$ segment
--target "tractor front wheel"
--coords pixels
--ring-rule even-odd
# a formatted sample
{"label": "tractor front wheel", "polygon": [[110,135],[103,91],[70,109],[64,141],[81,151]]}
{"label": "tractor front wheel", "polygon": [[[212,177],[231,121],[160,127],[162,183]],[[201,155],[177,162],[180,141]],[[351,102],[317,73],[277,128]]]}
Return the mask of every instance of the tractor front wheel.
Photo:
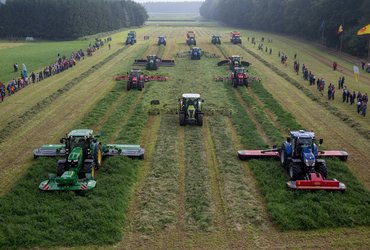
{"label": "tractor front wheel", "polygon": [[238,84],[236,79],[233,79],[232,82],[233,87],[236,88],[237,88]]}
{"label": "tractor front wheel", "polygon": [[288,164],[288,159],[284,144],[283,144],[280,151],[280,162],[282,167],[286,168]]}
{"label": "tractor front wheel", "polygon": [[302,173],[301,167],[298,165],[291,163],[289,166],[289,175],[291,180],[293,181],[301,179]]}
{"label": "tractor front wheel", "polygon": [[131,83],[129,82],[127,82],[127,90],[128,92],[131,88]]}
{"label": "tractor front wheel", "polygon": [[321,163],[323,164],[320,164],[319,169],[319,171],[318,171],[325,180],[327,177],[328,171],[327,167],[325,163]]}
{"label": "tractor front wheel", "polygon": [[180,126],[184,126],[185,124],[185,114],[184,113],[180,113],[179,116],[179,120]]}
{"label": "tractor front wheel", "polygon": [[197,118],[197,122],[198,126],[202,126],[203,124],[203,114],[198,114]]}
{"label": "tractor front wheel", "polygon": [[95,168],[99,170],[102,165],[102,153],[101,146],[98,142],[95,146],[95,151],[94,156]]}
{"label": "tractor front wheel", "polygon": [[62,176],[65,171],[65,160],[59,160],[57,163],[57,176],[60,176],[58,177]]}
{"label": "tractor front wheel", "polygon": [[94,164],[85,164],[84,166],[84,170],[85,174],[91,174],[91,176],[94,180],[95,178],[95,169]]}

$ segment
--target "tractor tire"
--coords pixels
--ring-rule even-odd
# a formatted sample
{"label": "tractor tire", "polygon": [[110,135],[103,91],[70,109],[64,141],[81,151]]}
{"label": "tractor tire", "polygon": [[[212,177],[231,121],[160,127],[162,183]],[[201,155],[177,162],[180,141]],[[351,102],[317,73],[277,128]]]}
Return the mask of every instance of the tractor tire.
{"label": "tractor tire", "polygon": [[100,169],[102,165],[102,157],[103,159],[101,145],[102,144],[96,143],[94,153],[94,157],[95,169]]}
{"label": "tractor tire", "polygon": [[318,170],[318,171],[324,179],[326,179],[328,174],[328,170],[326,165],[327,164],[323,163],[319,165]]}
{"label": "tractor tire", "polygon": [[203,114],[198,114],[197,118],[197,122],[198,126],[202,126],[203,124]]}
{"label": "tractor tire", "polygon": [[84,171],[85,175],[87,174],[91,174],[91,176],[94,180],[95,178],[95,168],[94,164],[89,163],[85,163],[84,166]]}
{"label": "tractor tire", "polygon": [[236,79],[233,79],[232,82],[233,87],[236,88],[237,88],[238,84]]}
{"label": "tractor tire", "polygon": [[293,181],[298,180],[302,178],[302,170],[300,166],[296,164],[291,163],[290,165],[289,163],[289,175],[291,180]]}
{"label": "tractor tire", "polygon": [[128,92],[131,88],[131,83],[129,82],[127,82],[127,90]]}
{"label": "tractor tire", "polygon": [[196,46],[196,41],[194,41],[194,46]]}
{"label": "tractor tire", "polygon": [[288,164],[289,163],[287,154],[285,149],[284,144],[283,144],[280,151],[280,162],[282,167],[287,168]]}
{"label": "tractor tire", "polygon": [[57,163],[57,175],[58,177],[62,176],[65,171],[65,161],[67,160],[59,160]]}
{"label": "tractor tire", "polygon": [[179,116],[179,122],[180,126],[185,126],[186,124],[185,118],[185,114],[184,113],[180,113]]}

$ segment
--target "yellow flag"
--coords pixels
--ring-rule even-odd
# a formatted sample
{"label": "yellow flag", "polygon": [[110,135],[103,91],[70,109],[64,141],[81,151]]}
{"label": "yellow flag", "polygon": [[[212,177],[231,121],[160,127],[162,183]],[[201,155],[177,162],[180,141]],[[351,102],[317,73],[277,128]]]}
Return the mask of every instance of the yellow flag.
{"label": "yellow flag", "polygon": [[367,25],[360,29],[357,33],[357,35],[363,35],[370,34],[370,24]]}
{"label": "yellow flag", "polygon": [[340,35],[343,31],[343,25],[341,24],[338,29],[337,34]]}

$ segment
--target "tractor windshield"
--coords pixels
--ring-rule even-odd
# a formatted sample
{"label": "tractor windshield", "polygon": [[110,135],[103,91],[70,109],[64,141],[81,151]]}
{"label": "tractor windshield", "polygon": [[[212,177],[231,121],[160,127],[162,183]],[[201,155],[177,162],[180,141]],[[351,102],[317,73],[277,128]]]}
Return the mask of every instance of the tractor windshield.
{"label": "tractor windshield", "polygon": [[85,144],[86,141],[84,137],[70,137],[70,148],[72,149],[76,147],[79,147],[84,148]]}
{"label": "tractor windshield", "polygon": [[301,147],[311,148],[313,143],[313,142],[312,138],[299,138],[297,141],[297,146],[303,148]]}
{"label": "tractor windshield", "polygon": [[244,69],[242,68],[237,68],[235,70],[237,75],[238,74],[243,74],[244,73]]}

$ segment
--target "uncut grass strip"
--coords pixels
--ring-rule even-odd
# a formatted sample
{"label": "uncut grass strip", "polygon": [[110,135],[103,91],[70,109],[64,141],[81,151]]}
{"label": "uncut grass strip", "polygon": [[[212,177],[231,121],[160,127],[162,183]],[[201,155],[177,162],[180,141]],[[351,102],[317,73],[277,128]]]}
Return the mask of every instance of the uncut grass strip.
{"label": "uncut grass strip", "polygon": [[63,87],[59,89],[50,95],[46,97],[37,103],[22,114],[13,120],[8,122],[8,124],[4,128],[0,130],[0,140],[3,141],[11,135],[13,130],[20,127],[25,123],[31,119],[37,114],[44,110],[55,100],[70,90],[84,79],[99,69],[114,58],[119,55],[129,47],[123,47],[107,57],[105,59],[91,67],[90,69],[84,72],[80,75],[72,79]]}
{"label": "uncut grass strip", "polygon": [[270,140],[274,145],[282,141],[283,141],[284,137],[282,136],[280,132],[269,119],[269,118],[264,112],[255,100],[251,97],[247,91],[238,89],[238,91],[241,97],[254,112],[256,118],[264,130]]}
{"label": "uncut grass strip", "polygon": [[262,83],[255,83],[251,85],[251,90],[265,106],[268,110],[270,112],[277,118],[276,121],[279,125],[283,127],[285,133],[288,133],[290,129],[295,129],[299,130],[304,128],[299,124],[298,124],[294,118],[289,112],[285,111],[283,107],[278,103],[268,91],[264,88]]}
{"label": "uncut grass strip", "polygon": [[262,214],[259,207],[260,205],[254,194],[254,188],[250,186],[246,181],[244,170],[242,164],[235,155],[235,151],[231,136],[225,129],[226,126],[225,117],[210,117],[208,120],[213,141],[214,141],[215,150],[219,168],[219,173],[222,185],[222,192],[228,212],[226,216],[229,224],[238,229],[247,227],[249,225],[253,225],[258,226],[262,224]]}
{"label": "uncut grass strip", "polygon": [[294,86],[300,90],[308,97],[312,100],[317,102],[326,109],[332,114],[338,117],[345,123],[349,126],[353,128],[358,134],[362,136],[368,140],[370,140],[370,131],[367,129],[362,127],[358,122],[354,120],[348,115],[338,109],[327,102],[322,100],[314,94],[308,89],[302,85],[296,80],[294,79],[274,65],[270,63],[264,59],[259,55],[247,48],[242,45],[239,45],[242,49],[254,57],[277,74],[285,79]]}
{"label": "uncut grass strip", "polygon": [[151,233],[168,228],[174,228],[176,223],[177,200],[178,188],[178,167],[176,153],[176,149],[177,125],[178,119],[176,116],[162,115],[161,124],[150,173],[148,175],[145,181],[145,185],[139,195],[140,204],[134,220],[134,226],[135,230],[144,233]]}
{"label": "uncut grass strip", "polygon": [[187,227],[192,230],[210,231],[213,229],[214,211],[213,205],[211,201],[211,197],[210,182],[208,173],[205,153],[203,141],[202,139],[203,135],[201,127],[195,126],[185,126],[185,141],[180,143],[185,143],[185,173],[186,221]]}
{"label": "uncut grass strip", "polygon": [[179,182],[179,187],[177,201],[178,210],[177,211],[177,229],[180,233],[180,236],[182,240],[183,238],[183,232],[185,232],[185,217],[186,205],[185,207],[186,200],[185,196],[186,192],[185,182],[186,180],[185,171],[186,167],[185,158],[185,128],[181,126],[182,127],[178,128],[177,134],[177,138],[178,142],[176,146],[177,146],[177,159],[179,170],[179,179],[178,184]]}

